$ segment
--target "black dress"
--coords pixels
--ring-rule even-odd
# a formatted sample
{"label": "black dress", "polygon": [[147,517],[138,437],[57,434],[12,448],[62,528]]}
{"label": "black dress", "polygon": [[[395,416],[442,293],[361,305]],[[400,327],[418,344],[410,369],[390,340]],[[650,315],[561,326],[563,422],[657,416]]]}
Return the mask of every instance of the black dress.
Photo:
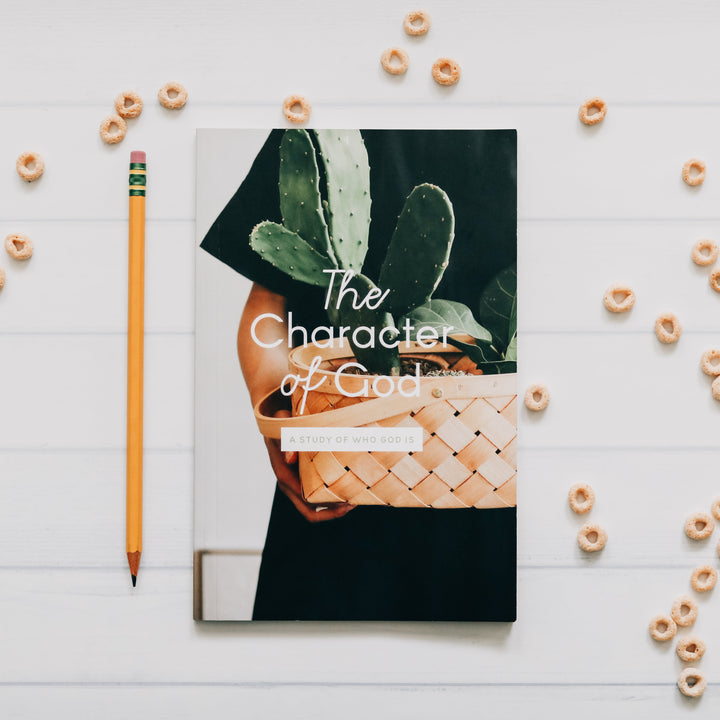
{"label": "black dress", "polygon": [[[512,508],[485,510],[446,510],[361,506],[339,519],[318,523],[307,522],[282,492],[276,489],[262,561],[253,617],[258,620],[422,620],[515,621],[516,561],[516,510]],[[375,131],[362,131],[370,161],[371,213],[369,248],[363,272],[376,281],[384,252],[408,193],[424,181],[438,185],[449,195],[455,214],[455,238],[448,267],[434,296],[463,302],[475,311],[482,289],[493,276],[516,260],[516,131]],[[271,132],[244,181],[208,232],[200,246],[248,278],[285,297],[295,323],[309,327],[326,324],[322,291],[291,280],[257,255],[247,242],[252,228],[261,220],[281,221],[277,186],[282,129]]]}

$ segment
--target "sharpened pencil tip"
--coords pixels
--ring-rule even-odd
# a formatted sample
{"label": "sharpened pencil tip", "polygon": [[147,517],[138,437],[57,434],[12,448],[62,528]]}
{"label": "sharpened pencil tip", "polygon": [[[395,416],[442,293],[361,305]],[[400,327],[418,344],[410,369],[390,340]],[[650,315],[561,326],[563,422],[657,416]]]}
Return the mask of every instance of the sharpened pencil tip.
{"label": "sharpened pencil tip", "polygon": [[137,577],[136,575],[131,575],[132,583],[133,587],[136,587]]}

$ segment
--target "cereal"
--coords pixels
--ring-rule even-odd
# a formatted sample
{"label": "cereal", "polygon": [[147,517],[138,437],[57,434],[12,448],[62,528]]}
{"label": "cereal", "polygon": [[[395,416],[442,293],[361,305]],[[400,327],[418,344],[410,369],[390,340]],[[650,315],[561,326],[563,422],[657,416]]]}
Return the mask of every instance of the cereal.
{"label": "cereal", "polygon": [[542,411],[548,406],[550,399],[550,395],[546,386],[542,384],[533,384],[527,388],[524,400],[526,406],[529,410],[536,411]]}
{"label": "cereal", "polygon": [[700,670],[693,668],[686,668],[681,673],[678,679],[678,687],[682,694],[693,698],[702,696],[707,686],[707,682],[703,674]]}
{"label": "cereal", "polygon": [[720,268],[719,268],[712,271],[710,275],[709,281],[711,288],[715,291],[720,293]]}
{"label": "cereal", "polygon": [[697,186],[703,183],[705,178],[706,165],[702,160],[696,159],[691,159],[684,164],[682,170],[682,177],[685,183],[691,186]]}
{"label": "cereal", "polygon": [[712,395],[714,399],[720,401],[720,377],[716,377],[711,386]]}
{"label": "cereal", "polygon": [[685,528],[686,535],[691,539],[696,540],[704,540],[711,536],[715,528],[715,524],[712,516],[707,513],[701,512],[696,512],[689,516],[686,521]]}
{"label": "cereal", "polygon": [[708,266],[714,264],[718,258],[719,250],[717,243],[709,239],[699,239],[694,245],[692,251],[692,259],[697,265],[704,266]]}
{"label": "cereal", "polygon": [[445,86],[454,85],[460,78],[461,70],[459,65],[456,61],[446,57],[437,59],[432,67],[432,76],[437,83]]}
{"label": "cereal", "polygon": [[685,662],[694,662],[702,658],[706,650],[706,644],[697,637],[691,636],[682,638],[678,642],[676,648],[676,652],[679,658]]}
{"label": "cereal", "polygon": [[599,97],[594,97],[585,101],[579,108],[579,119],[586,125],[593,125],[599,123],[605,118],[607,111],[607,106],[604,100]]}
{"label": "cereal", "polygon": [[[309,119],[311,111],[311,105],[305,97],[300,95],[289,95],[283,102],[283,113],[288,120],[295,123],[304,123]],[[293,107],[297,105],[301,108],[296,112]]]}
{"label": "cereal", "polygon": [[6,274],[4,269],[0,266],[0,289],[2,289],[5,283]]}
{"label": "cereal", "polygon": [[183,85],[177,82],[172,81],[165,84],[158,92],[158,99],[161,105],[168,109],[180,109],[186,104],[188,97],[187,91]]}
{"label": "cereal", "polygon": [[667,344],[676,343],[680,338],[682,331],[682,327],[676,316],[672,313],[663,313],[656,319],[655,326],[655,332],[658,339],[661,343]]}
{"label": "cereal", "polygon": [[690,596],[684,595],[676,599],[672,605],[671,614],[672,618],[678,626],[685,627],[691,626],[696,621],[698,614],[698,605]]}
{"label": "cereal", "polygon": [[716,585],[718,578],[718,574],[716,569],[710,565],[705,565],[695,568],[691,577],[691,585],[694,590],[701,593],[711,591]]}
{"label": "cereal", "polygon": [[17,158],[16,165],[17,172],[24,181],[31,182],[40,178],[44,171],[45,166],[44,161],[40,154],[35,152],[24,152]]}
{"label": "cereal", "polygon": [[[102,122],[100,126],[100,134],[104,142],[108,144],[116,144],[120,142],[124,139],[127,129],[127,124],[125,120],[118,115],[108,115]],[[113,130],[113,125],[116,130]]]}
{"label": "cereal", "polygon": [[[606,291],[603,300],[605,306],[610,312],[617,313],[622,313],[631,310],[635,302],[636,297],[634,292],[629,286],[622,284],[612,284]],[[616,299],[616,295],[622,296],[621,300]]]}
{"label": "cereal", "polygon": [[716,520],[720,521],[720,497],[717,497],[713,502],[711,509],[712,514]]}
{"label": "cereal", "polygon": [[[397,75],[404,74],[407,70],[409,66],[409,56],[405,51],[397,47],[392,47],[385,50],[381,56],[381,63],[386,72],[390,74]],[[393,58],[397,59],[399,63],[393,63]]]}
{"label": "cereal", "polygon": [[720,349],[711,349],[702,354],[701,366],[704,373],[710,376],[716,376],[720,375]]}
{"label": "cereal", "polygon": [[17,260],[27,260],[33,255],[33,245],[32,241],[27,235],[20,233],[15,233],[7,236],[5,240],[5,247],[8,254],[13,258]]}
{"label": "cereal", "polygon": [[650,621],[649,630],[651,637],[658,642],[663,642],[668,641],[674,638],[677,632],[677,624],[669,615],[661,614],[656,616]]}
{"label": "cereal", "polygon": [[[411,11],[405,16],[403,25],[406,33],[409,35],[414,36],[424,35],[429,31],[431,23],[431,19],[429,15],[426,11],[418,10],[416,11]],[[416,25],[415,23],[419,21]]]}
{"label": "cereal", "polygon": [[118,95],[115,101],[115,106],[117,114],[124,119],[135,118],[141,114],[143,107],[143,102],[139,94],[133,91],[124,91]]}
{"label": "cereal", "polygon": [[591,510],[595,501],[595,495],[591,486],[585,483],[578,483],[571,487],[568,494],[568,498],[571,509],[578,514],[585,514]]}
{"label": "cereal", "polygon": [[607,532],[601,526],[596,523],[586,523],[580,530],[577,537],[579,547],[585,552],[590,553],[599,551],[603,549],[607,541]]}

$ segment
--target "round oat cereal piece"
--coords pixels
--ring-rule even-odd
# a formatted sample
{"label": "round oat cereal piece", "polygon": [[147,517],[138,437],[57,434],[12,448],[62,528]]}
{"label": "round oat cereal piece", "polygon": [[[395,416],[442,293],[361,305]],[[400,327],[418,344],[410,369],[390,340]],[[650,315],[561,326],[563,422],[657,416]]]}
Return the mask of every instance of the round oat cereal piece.
{"label": "round oat cereal piece", "polygon": [[690,159],[683,165],[682,172],[682,177],[685,183],[691,186],[699,186],[704,182],[706,169],[706,165],[702,160],[696,159]]}
{"label": "round oat cereal piece", "polygon": [[[634,291],[628,285],[616,283],[608,287],[604,295],[603,300],[605,306],[610,312],[617,313],[629,312],[634,305],[636,298]],[[616,296],[622,296],[620,300],[616,299]]]}
{"label": "round oat cereal piece", "polygon": [[701,366],[704,373],[710,376],[716,376],[720,375],[720,349],[712,349],[703,353],[701,360]]}
{"label": "round oat cereal piece", "polygon": [[677,685],[680,691],[684,696],[695,698],[702,696],[707,686],[707,682],[703,673],[699,670],[695,668],[686,668],[680,674]]}
{"label": "round oat cereal piece", "polygon": [[712,514],[716,520],[720,521],[720,497],[717,497],[713,502],[711,509]]}
{"label": "round oat cereal piece", "polygon": [[21,178],[27,182],[31,182],[37,180],[43,175],[45,167],[44,161],[39,153],[29,151],[23,153],[17,158],[16,165],[16,169]]}
{"label": "round oat cereal piece", "polygon": [[658,339],[661,343],[668,344],[676,343],[680,338],[682,331],[682,327],[676,316],[672,313],[662,313],[656,320],[655,325],[655,332]]}
{"label": "round oat cereal piece", "polygon": [[679,627],[688,627],[694,624],[698,615],[698,605],[691,597],[684,595],[677,598],[672,605],[671,614],[672,618]]}
{"label": "round oat cereal piece", "polygon": [[0,290],[2,289],[5,283],[6,275],[5,271],[1,266],[0,269]]}
{"label": "round oat cereal piece", "polygon": [[[304,123],[309,119],[311,111],[311,106],[308,100],[303,95],[294,94],[285,98],[283,102],[283,113],[290,122],[297,123]],[[296,111],[294,106],[299,106],[300,110]]]}
{"label": "round oat cereal piece", "polygon": [[127,124],[125,120],[118,115],[111,114],[104,118],[100,126],[100,134],[104,142],[108,144],[117,144],[123,140],[127,131]]}
{"label": "round oat cereal piece", "polygon": [[691,578],[691,585],[694,590],[701,593],[711,591],[716,585],[718,578],[717,570],[712,565],[703,565],[694,569]]}
{"label": "round oat cereal piece", "polygon": [[692,251],[692,258],[695,263],[700,266],[706,266],[713,265],[717,260],[719,253],[718,245],[715,241],[708,239],[699,239],[694,245]]}
{"label": "round oat cereal piece", "polygon": [[527,408],[532,411],[542,411],[548,406],[550,399],[549,389],[544,384],[533,384],[527,388],[525,395],[524,401]]}
{"label": "round oat cereal piece", "polygon": [[689,516],[686,521],[685,528],[686,535],[691,539],[696,540],[704,540],[711,536],[715,528],[715,522],[710,514],[703,512],[696,512]]}
{"label": "round oat cereal piece", "polygon": [[720,268],[719,268],[712,271],[710,275],[709,281],[711,288],[715,291],[720,293]]}
{"label": "round oat cereal piece", "polygon": [[13,259],[20,260],[26,260],[32,257],[33,251],[33,245],[32,241],[27,235],[20,233],[15,233],[7,236],[5,240],[5,248],[7,252]]}
{"label": "round oat cereal piece", "polygon": [[585,523],[578,533],[577,539],[579,547],[585,552],[590,553],[601,551],[605,546],[607,541],[607,532],[601,526],[596,523]]}
{"label": "round oat cereal piece", "polygon": [[158,99],[161,105],[168,109],[180,109],[187,103],[188,95],[186,88],[180,82],[171,81],[162,86],[158,92]]}
{"label": "round oat cereal piece", "polygon": [[133,91],[124,91],[119,94],[115,100],[115,108],[118,115],[124,119],[135,118],[141,114],[143,107],[143,101],[139,94]]}
{"label": "round oat cereal piece", "polygon": [[701,366],[704,373],[710,376],[716,376],[720,375],[720,349],[712,349],[703,353],[701,360]]}
{"label": "round oat cereal piece", "polygon": [[720,377],[716,377],[713,382],[711,388],[712,395],[714,399],[720,401]]}
{"label": "round oat cereal piece", "polygon": [[605,101],[599,97],[594,97],[585,101],[579,108],[579,119],[586,125],[594,125],[602,121],[605,117],[607,113],[607,106]]}
{"label": "round oat cereal piece", "polygon": [[579,483],[572,486],[569,491],[568,496],[569,505],[574,512],[578,514],[585,514],[591,510],[595,501],[595,495],[591,486],[586,483]]}
{"label": "round oat cereal piece", "polygon": [[435,61],[432,67],[432,77],[437,83],[444,86],[448,86],[456,84],[460,80],[461,70],[460,66],[454,59],[443,57]]}
{"label": "round oat cereal piece", "polygon": [[[381,63],[384,70],[390,74],[395,75],[405,74],[409,66],[409,56],[404,50],[398,47],[392,47],[385,50],[381,56]],[[393,63],[393,58],[398,59],[398,63]]]}
{"label": "round oat cereal piece", "polygon": [[677,632],[677,625],[673,619],[668,614],[659,614],[650,620],[649,629],[651,637],[658,642],[665,642],[674,638]]}
{"label": "round oat cereal piece", "polygon": [[429,30],[431,25],[431,19],[428,13],[422,10],[416,10],[406,14],[403,24],[404,29],[407,34],[413,36],[418,36],[426,34]]}
{"label": "round oat cereal piece", "polygon": [[676,647],[676,652],[679,658],[685,662],[694,662],[701,659],[705,653],[706,649],[705,642],[694,636],[689,636],[679,640]]}

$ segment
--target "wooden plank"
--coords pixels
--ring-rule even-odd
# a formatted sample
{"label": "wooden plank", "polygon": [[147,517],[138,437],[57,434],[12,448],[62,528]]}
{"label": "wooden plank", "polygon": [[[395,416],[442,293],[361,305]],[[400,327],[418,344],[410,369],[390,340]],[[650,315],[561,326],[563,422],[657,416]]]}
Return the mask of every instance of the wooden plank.
{"label": "wooden plank", "polygon": [[[127,221],[101,222],[58,222],[33,219],[16,225],[33,239],[35,252],[30,262],[24,264],[2,261],[7,273],[6,287],[2,290],[3,312],[0,321],[0,333],[63,332],[106,332],[125,333],[127,325],[127,292],[128,232]],[[194,230],[191,222],[155,222],[149,220],[146,231],[146,333],[193,332],[193,300]]]}
{"label": "wooden plank", "polygon": [[339,707],[346,718],[385,717],[392,710],[393,717],[423,720],[435,720],[439,717],[473,720],[478,717],[478,707],[488,716],[511,719],[531,712],[537,716],[562,718],[581,717],[587,720],[635,720],[639,717],[663,717],[701,711],[709,718],[720,712],[720,695],[716,686],[710,687],[700,702],[684,698],[673,685],[566,686],[553,684],[544,687],[515,685],[493,686],[351,685],[333,686],[320,683],[304,686],[269,683],[265,685],[155,686],[88,686],[84,685],[12,687],[0,688],[6,718],[14,720],[39,717],[49,707],[62,708],[69,718],[95,714],[107,720],[123,720],[141,712],[148,717],[172,717],[176,720],[193,720],[206,715],[211,709],[214,720],[235,720],[239,711],[269,720],[335,720]]}
{"label": "wooden plank", "polygon": [[[106,571],[0,571],[0,616],[4,618],[3,645],[18,651],[0,653],[0,674],[4,683],[39,682],[113,682],[350,683],[596,683],[671,684],[681,668],[671,646],[657,648],[647,632],[647,623],[655,613],[668,609],[675,596],[685,588],[676,570],[605,570],[599,565],[572,568],[523,570],[519,577],[517,624],[413,623],[286,623],[193,625],[190,570],[146,569],[134,593],[123,568]],[[720,632],[720,616],[715,610],[717,597],[699,597],[700,614],[693,631],[710,643]],[[720,683],[720,657],[710,649],[701,662],[709,682]]]}
{"label": "wooden plank", "polygon": [[[318,106],[312,118],[317,125],[347,127],[518,128],[518,203],[520,220],[534,219],[623,220],[717,220],[720,216],[715,199],[720,181],[710,170],[720,164],[720,141],[715,130],[720,122],[720,106],[662,106],[653,110],[653,123],[648,123],[648,110],[643,106],[614,106],[601,126],[589,129],[579,123],[576,104],[557,106],[508,104],[482,108],[445,103],[432,104],[409,117],[407,105],[375,104]],[[129,145],[103,146],[95,129],[108,109],[106,105],[52,107],[53,122],[63,131],[62,139],[47,140],[48,109],[44,107],[0,107],[0,122],[16,148],[37,147],[45,155],[47,169],[40,182],[27,185],[11,172],[0,175],[0,192],[6,199],[0,218],[12,229],[22,230],[25,221],[34,218],[77,220],[123,220],[127,213],[125,193]],[[132,129],[132,147],[148,147],[148,219],[153,220],[191,220],[194,216],[195,184],[193,141],[196,127],[270,127],[282,124],[279,111],[280,96],[269,96],[270,104],[247,107],[189,104],[177,117],[150,102]],[[693,156],[701,156],[710,168],[703,186],[691,189],[681,181],[681,165]],[[85,184],[80,196],[73,179],[73,161],[79,156],[90,158],[95,171],[105,181]],[[217,175],[229,178],[228,199],[243,179],[250,165],[238,161],[228,145],[227,168]],[[576,233],[576,248],[582,244],[585,232]],[[679,236],[683,264],[687,257]],[[540,187],[552,188],[552,192],[537,192]],[[570,257],[582,263],[582,255]]]}
{"label": "wooden plank", "polygon": [[[717,332],[719,328],[720,296],[711,289],[708,280],[710,269],[696,266],[690,256],[692,246],[699,238],[708,237],[720,242],[716,222],[689,218],[671,222],[649,220],[640,222],[600,221],[527,221],[519,223],[518,270],[520,336],[528,332],[559,331],[635,332],[654,333],[654,321],[660,313],[668,310],[678,315],[685,333],[703,330]],[[602,302],[606,288],[614,282],[629,283],[638,297],[632,312],[614,316],[606,310]],[[672,354],[673,348],[665,348],[664,353]]]}
{"label": "wooden plank", "polygon": [[[202,6],[183,0],[174,5],[171,23],[162,1],[128,0],[123,16],[111,17],[105,12],[89,13],[85,0],[65,9],[47,0],[32,6],[10,6],[3,18],[7,33],[3,59],[19,58],[26,51],[24,28],[35,28],[33,60],[7,79],[6,102],[102,102],[109,109],[116,94],[127,86],[139,89],[150,105],[161,84],[174,76],[188,86],[191,102],[224,100],[251,104],[285,96],[291,90],[307,93],[314,103],[330,100],[344,103],[402,99],[408,102],[457,102],[475,99],[578,103],[587,95],[612,91],[613,99],[626,102],[716,100],[714,30],[720,20],[717,5],[703,1],[658,3],[647,0],[627,3],[617,0],[586,6],[567,0],[549,0],[540,6],[521,0],[491,0],[478,7],[454,0],[432,7],[433,26],[429,37],[412,42],[402,31],[401,22],[408,6],[399,0],[367,0],[361,13],[350,15],[342,5],[313,0],[299,5],[286,0],[276,3],[278,23],[261,6],[233,6],[225,0],[210,0]],[[433,84],[429,68],[438,55],[451,52],[462,62],[464,77],[449,93]],[[397,43],[411,51],[411,70],[399,80],[385,76],[378,63],[381,50]],[[144,52],[129,53],[124,63],[100,62],[107,56],[109,26],[114,38],[152,37]],[[248,69],[249,58],[265,57],[270,44],[275,54],[265,73],[244,72],[242,83],[236,83],[238,69]],[[301,54],[295,44],[300,28],[304,40]],[[63,83],[47,82],[47,68]],[[339,52],[342,62],[328,62],[328,56]],[[489,60],[503,58],[488,72]],[[595,37],[603,39],[598,47],[592,44]],[[275,122],[282,121],[278,104]]]}
{"label": "wooden plank", "polygon": [[[3,411],[0,415],[0,448],[69,449],[74,447],[125,448],[125,396],[126,338],[121,335],[54,335],[34,336],[17,335],[3,337],[0,358],[0,376],[14,380],[3,385]],[[147,337],[145,353],[145,448],[187,449],[192,446],[193,417],[192,335]]]}

